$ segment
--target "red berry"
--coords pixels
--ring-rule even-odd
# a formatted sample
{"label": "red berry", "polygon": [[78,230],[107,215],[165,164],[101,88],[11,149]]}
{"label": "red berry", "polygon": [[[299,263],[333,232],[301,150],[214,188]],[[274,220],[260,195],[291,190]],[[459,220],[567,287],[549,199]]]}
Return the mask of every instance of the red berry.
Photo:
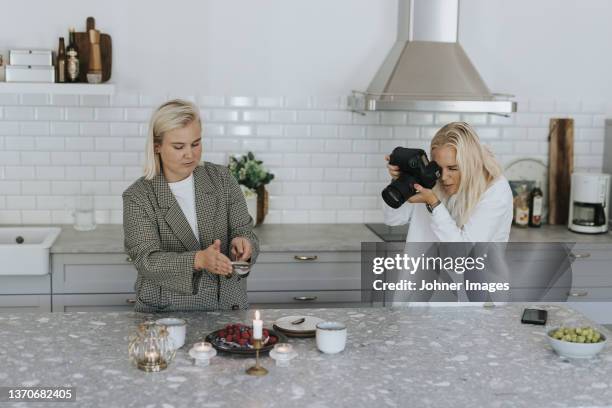
{"label": "red berry", "polygon": [[238,343],[241,344],[239,345],[244,347],[245,345],[246,347],[247,341],[246,339],[240,339],[239,341],[238,339]]}
{"label": "red berry", "polygon": [[275,344],[277,342],[277,338],[273,336],[270,336],[269,339],[269,344]]}
{"label": "red berry", "polygon": [[242,333],[241,337],[244,339],[249,339],[251,337],[248,332],[243,332],[245,333]]}
{"label": "red berry", "polygon": [[269,335],[269,331],[267,329],[263,329],[263,333],[264,337],[267,337]]}
{"label": "red berry", "polygon": [[233,340],[233,335],[229,334],[229,336],[228,334],[226,338],[225,338],[227,342],[232,342]]}
{"label": "red berry", "polygon": [[218,336],[222,338],[225,338],[227,333],[225,332],[227,331],[222,330],[218,332]]}

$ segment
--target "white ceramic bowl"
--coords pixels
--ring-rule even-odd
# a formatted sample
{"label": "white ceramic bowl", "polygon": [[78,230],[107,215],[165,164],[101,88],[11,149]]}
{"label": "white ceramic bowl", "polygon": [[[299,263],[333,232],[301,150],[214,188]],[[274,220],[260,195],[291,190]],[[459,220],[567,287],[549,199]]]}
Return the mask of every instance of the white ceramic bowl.
{"label": "white ceramic bowl", "polygon": [[548,331],[547,336],[549,342],[554,350],[561,356],[572,358],[590,358],[596,355],[604,348],[607,343],[607,338],[602,332],[601,337],[603,341],[596,343],[576,343],[555,339],[552,335],[558,329],[556,328]]}

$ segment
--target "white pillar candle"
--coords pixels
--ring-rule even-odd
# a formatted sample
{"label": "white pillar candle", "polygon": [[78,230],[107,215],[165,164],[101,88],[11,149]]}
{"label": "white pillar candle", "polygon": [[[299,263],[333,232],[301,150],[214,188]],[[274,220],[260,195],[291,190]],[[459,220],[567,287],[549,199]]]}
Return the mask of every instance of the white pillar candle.
{"label": "white pillar candle", "polygon": [[260,314],[258,310],[256,310],[255,315],[255,320],[253,320],[253,338],[256,339],[262,339],[263,322],[260,318]]}

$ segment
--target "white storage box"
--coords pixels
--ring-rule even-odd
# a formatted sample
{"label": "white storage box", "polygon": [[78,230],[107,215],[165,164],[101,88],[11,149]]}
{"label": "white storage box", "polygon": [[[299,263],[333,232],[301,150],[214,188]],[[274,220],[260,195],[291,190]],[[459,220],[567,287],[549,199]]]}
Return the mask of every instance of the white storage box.
{"label": "white storage box", "polygon": [[52,66],[52,50],[10,50],[10,58],[9,65],[28,65]]}
{"label": "white storage box", "polygon": [[6,78],[6,82],[36,82],[51,83],[55,82],[55,72],[53,66],[21,66],[7,65],[5,74]]}

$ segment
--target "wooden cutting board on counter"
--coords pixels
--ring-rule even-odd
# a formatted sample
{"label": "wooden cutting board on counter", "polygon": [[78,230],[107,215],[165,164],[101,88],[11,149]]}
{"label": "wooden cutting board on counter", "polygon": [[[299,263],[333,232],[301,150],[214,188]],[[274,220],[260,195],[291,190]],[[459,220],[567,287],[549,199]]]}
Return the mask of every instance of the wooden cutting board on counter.
{"label": "wooden cutting board on counter", "polygon": [[574,139],[574,123],[573,119],[551,119],[549,126],[549,192],[548,196],[549,216],[549,224],[554,225],[562,225],[567,224],[569,213],[571,182],[571,177],[574,167],[573,155]]}
{"label": "wooden cutting board on counter", "polygon": [[[79,82],[83,82],[87,83],[87,75],[90,51],[90,44],[88,31],[91,29],[95,29],[95,19],[92,17],[88,17],[86,23],[86,32],[75,32],[75,39],[80,55],[79,59],[80,65]],[[106,82],[111,78],[112,64],[112,40],[110,35],[102,33],[100,35],[100,44],[102,64],[102,82]]]}

